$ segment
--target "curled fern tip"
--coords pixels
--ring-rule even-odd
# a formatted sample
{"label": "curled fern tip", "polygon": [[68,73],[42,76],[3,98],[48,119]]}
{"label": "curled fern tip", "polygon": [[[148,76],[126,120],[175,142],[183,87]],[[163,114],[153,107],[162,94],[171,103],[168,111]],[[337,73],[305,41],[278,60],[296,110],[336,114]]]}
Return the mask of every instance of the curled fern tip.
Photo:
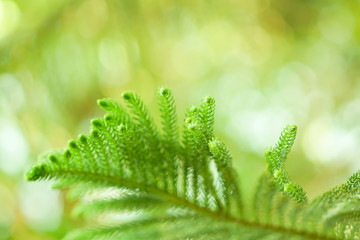
{"label": "curled fern tip", "polygon": [[84,134],[80,134],[82,135],[79,135],[79,141],[83,144],[87,144],[88,139]]}
{"label": "curled fern tip", "polygon": [[159,93],[160,95],[165,97],[170,95],[171,94],[171,90],[167,88],[160,88]]}
{"label": "curled fern tip", "polygon": [[43,165],[36,165],[30,170],[26,173],[25,177],[27,181],[36,181],[42,178],[43,178],[44,174],[45,176],[47,171]]}
{"label": "curled fern tip", "polygon": [[127,130],[127,126],[123,124],[120,124],[119,128],[118,126],[118,130],[122,133],[125,133]]}
{"label": "curled fern tip", "polygon": [[92,137],[96,139],[99,139],[100,137],[100,131],[98,130],[92,130],[90,134],[91,136]]}
{"label": "curled fern tip", "polygon": [[70,159],[71,157],[71,152],[68,150],[67,149],[64,153],[64,155],[66,159]]}
{"label": "curled fern tip", "polygon": [[111,108],[111,102],[107,99],[99,99],[97,102],[100,107],[106,110],[109,110],[107,109]]}
{"label": "curled fern tip", "polygon": [[122,98],[125,100],[129,101],[133,99],[135,98],[133,97],[135,97],[133,92],[131,91],[127,91],[123,93],[122,94]]}
{"label": "curled fern tip", "polygon": [[214,103],[215,101],[215,99],[213,97],[207,96],[203,98],[203,102],[210,103]]}
{"label": "curled fern tip", "polygon": [[79,148],[75,140],[70,140],[68,143],[69,148],[71,149],[78,150]]}
{"label": "curled fern tip", "polygon": [[57,164],[59,162],[58,158],[54,155],[50,155],[49,158],[49,159],[52,163]]}
{"label": "curled fern tip", "polygon": [[103,128],[104,127],[104,123],[99,119],[94,119],[91,121],[91,125],[95,128]]}

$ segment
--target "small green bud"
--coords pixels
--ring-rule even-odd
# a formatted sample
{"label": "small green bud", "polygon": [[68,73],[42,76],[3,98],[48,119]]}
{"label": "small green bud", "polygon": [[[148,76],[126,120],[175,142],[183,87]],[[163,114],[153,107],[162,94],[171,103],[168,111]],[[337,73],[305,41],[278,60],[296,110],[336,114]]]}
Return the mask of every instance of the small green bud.
{"label": "small green bud", "polygon": [[211,104],[215,102],[214,98],[209,96],[207,96],[203,98],[202,101],[203,102]]}
{"label": "small green bud", "polygon": [[114,121],[115,120],[115,116],[112,114],[107,114],[105,117],[105,121],[110,122]]}
{"label": "small green bud", "polygon": [[102,120],[100,119],[93,119],[91,122],[91,123],[94,128],[98,128],[100,129],[104,127],[104,124]]}
{"label": "small green bud", "polygon": [[122,98],[127,101],[129,101],[135,98],[135,94],[131,91],[127,91],[123,93],[122,94]]}
{"label": "small green bud", "polygon": [[99,139],[97,138],[100,138],[100,132],[97,130],[93,130],[91,133],[91,137]]}
{"label": "small green bud", "polygon": [[296,131],[297,130],[297,126],[295,125],[287,125],[286,128],[290,131]]}
{"label": "small green bud", "polygon": [[127,130],[127,126],[124,124],[120,124],[118,128],[118,129],[121,133],[125,133]]}
{"label": "small green bud", "polygon": [[67,149],[64,153],[65,158],[70,159],[71,157],[71,152],[68,150]]}
{"label": "small green bud", "polygon": [[57,157],[54,155],[50,155],[49,158],[49,160],[53,163],[57,164],[59,162]]}
{"label": "small green bud", "polygon": [[79,148],[75,140],[70,140],[68,144],[69,148],[74,150],[78,150]]}
{"label": "small green bud", "polygon": [[88,140],[87,136],[83,135],[85,134],[80,134],[82,135],[79,135],[79,140],[82,144],[86,145],[84,144],[87,144]]}
{"label": "small green bud", "polygon": [[160,88],[159,92],[160,96],[162,96],[166,97],[170,95],[171,94],[171,90],[167,88]]}
{"label": "small green bud", "polygon": [[99,106],[105,110],[110,111],[112,110],[113,106],[112,102],[110,101],[112,100],[106,99],[99,99],[97,102]]}
{"label": "small green bud", "polygon": [[27,172],[26,177],[27,180],[30,181],[35,181],[46,175],[46,169],[44,165],[37,165],[32,168],[31,171]]}

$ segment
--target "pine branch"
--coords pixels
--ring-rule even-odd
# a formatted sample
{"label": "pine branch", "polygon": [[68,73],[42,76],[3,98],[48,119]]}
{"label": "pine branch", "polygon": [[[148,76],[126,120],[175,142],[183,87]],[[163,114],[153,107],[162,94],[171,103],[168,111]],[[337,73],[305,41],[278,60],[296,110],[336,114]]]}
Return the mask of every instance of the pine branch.
{"label": "pine branch", "polygon": [[269,170],[261,175],[250,206],[244,203],[236,172],[232,165],[232,157],[226,145],[213,134],[214,123],[215,101],[210,97],[205,97],[199,107],[193,106],[187,110],[182,137],[180,141],[174,100],[171,91],[164,87],[157,92],[162,122],[162,133],[158,131],[144,103],[138,95],[130,91],[123,93],[123,98],[129,110],[130,114],[118,103],[110,99],[98,100],[98,105],[107,111],[104,117],[92,120],[90,135],[80,134],[78,139],[69,141],[67,148],[42,155],[37,163],[26,174],[27,180],[32,181],[55,179],[55,188],[69,188],[69,199],[79,199],[73,213],[92,220],[98,215],[120,214],[126,212],[133,213],[135,217],[124,222],[80,229],[67,235],[66,239],[253,239],[334,240],[359,238],[360,212],[359,204],[360,172],[354,173],[347,182],[330,190],[316,198],[308,204],[306,194],[300,186],[292,182],[285,167],[285,161],[295,140],[297,127],[293,125],[285,127],[276,146],[264,151]]}
{"label": "pine branch", "polygon": [[289,196],[299,203],[303,204],[307,202],[306,194],[302,187],[295,183],[291,182],[288,174],[284,166],[284,163],[289,152],[294,142],[296,135],[297,127],[294,125],[289,125],[282,132],[278,142],[274,148],[270,148],[265,151],[265,156],[267,161],[269,165],[269,170],[272,174],[277,185],[280,191]]}

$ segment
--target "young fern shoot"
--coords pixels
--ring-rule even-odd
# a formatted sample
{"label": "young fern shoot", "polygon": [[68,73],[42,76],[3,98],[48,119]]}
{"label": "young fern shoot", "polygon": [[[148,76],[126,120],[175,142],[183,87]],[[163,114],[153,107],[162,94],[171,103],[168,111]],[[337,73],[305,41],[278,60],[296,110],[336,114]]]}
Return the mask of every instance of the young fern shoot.
{"label": "young fern shoot", "polygon": [[214,124],[215,100],[211,97],[203,98],[199,107],[193,106],[187,110],[182,135],[180,137],[174,99],[171,90],[167,88],[161,88],[157,94],[162,126],[159,131],[141,98],[136,93],[129,91],[121,94],[129,112],[119,103],[110,99],[100,99],[97,104],[108,113],[102,118],[92,120],[90,135],[81,134],[77,139],[69,141],[67,149],[48,152],[40,157],[38,162],[26,173],[26,180],[33,181],[55,179],[54,186],[60,188],[69,187],[68,196],[73,199],[80,199],[73,211],[74,215],[95,220],[99,214],[103,216],[123,215],[131,213],[132,217],[125,221],[108,221],[98,226],[86,226],[68,233],[64,239],[187,239],[234,239],[249,240],[254,239],[327,240],[360,239],[360,172],[356,172],[345,184],[336,187],[309,202],[302,187],[291,181],[285,166],[285,161],[295,140],[297,127],[293,125],[285,127],[276,146],[265,150],[265,158],[268,164],[268,170],[261,175],[250,205],[244,203],[236,171],[232,166],[232,156],[224,143],[213,135]]}

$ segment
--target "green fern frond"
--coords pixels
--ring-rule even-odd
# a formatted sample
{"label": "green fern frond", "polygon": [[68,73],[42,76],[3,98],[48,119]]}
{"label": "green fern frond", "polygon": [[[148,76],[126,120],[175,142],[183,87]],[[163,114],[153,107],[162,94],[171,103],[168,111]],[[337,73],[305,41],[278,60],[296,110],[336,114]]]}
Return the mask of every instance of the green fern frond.
{"label": "green fern frond", "polygon": [[158,96],[159,104],[162,120],[163,130],[165,134],[164,133],[163,139],[164,143],[168,143],[170,145],[166,147],[168,147],[169,151],[174,151],[175,153],[178,148],[178,142],[179,136],[177,124],[177,119],[175,103],[171,90],[167,88],[161,88],[159,91]]}
{"label": "green fern frond", "polygon": [[166,160],[165,167],[169,170],[166,174],[166,182],[167,186],[166,187],[176,194],[177,190],[178,178],[177,180],[178,175],[177,172],[179,163],[177,158],[178,156],[177,152],[178,152],[180,148],[178,127],[177,126],[177,118],[176,111],[175,102],[173,98],[171,90],[167,88],[161,88],[158,93],[158,99],[159,107],[161,114],[163,130],[162,140],[163,146],[165,150],[163,153]]}
{"label": "green fern frond", "polygon": [[203,98],[200,105],[201,109],[201,114],[205,135],[207,140],[211,140],[213,137],[214,120],[215,106],[215,102],[214,98],[208,96],[204,98]]}
{"label": "green fern frond", "polygon": [[73,215],[77,217],[83,216],[81,217],[88,218],[97,216],[100,214],[117,213],[121,208],[121,211],[129,212],[136,211],[140,209],[142,212],[154,210],[158,211],[162,210],[164,211],[170,207],[169,202],[165,202],[161,199],[154,197],[146,195],[139,195],[131,194],[128,196],[123,196],[115,198],[106,199],[106,198],[98,200],[90,201],[85,201],[80,203],[74,207],[73,211]]}
{"label": "green fern frond", "polygon": [[[68,195],[69,199],[78,201],[72,213],[99,224],[76,230],[68,234],[64,239],[220,239],[258,240],[279,239],[302,240],[327,240],[360,239],[360,171],[353,174],[346,183],[336,187],[309,202],[303,189],[291,180],[285,166],[285,161],[295,140],[297,127],[293,125],[285,127],[276,146],[265,151],[265,156],[269,169],[261,175],[250,206],[244,202],[236,171],[232,165],[232,157],[226,145],[218,138],[214,137],[214,124],[215,102],[212,97],[204,97],[199,107],[193,106],[187,110],[181,138],[178,130],[175,103],[170,89],[161,88],[158,93],[158,102],[161,114],[162,132],[159,131],[141,98],[130,90],[122,95],[129,113],[116,101],[109,99],[102,99],[98,101],[99,106],[107,112],[103,118],[98,118],[91,121],[91,129],[89,135],[81,134],[77,139],[69,141],[67,148],[42,155],[39,160],[26,174],[27,180],[33,181],[54,179],[56,188],[69,188]],[[132,216],[120,221],[116,218],[125,214]],[[98,215],[108,219],[104,225]]]}
{"label": "green fern frond", "polygon": [[[223,142],[218,139],[214,138],[213,140],[208,143],[211,154],[215,164],[218,175],[217,182],[223,185],[219,188],[223,191],[219,194],[221,194],[224,202],[224,207],[228,210],[227,214],[231,213],[231,209],[235,208],[239,215],[243,215],[243,204],[241,198],[241,194],[235,172],[232,167],[232,157],[229,151]],[[236,196],[233,199],[232,195]],[[232,201],[235,199],[237,201]]]}
{"label": "green fern frond", "polygon": [[297,127],[294,125],[289,125],[282,132],[278,142],[275,147],[267,149],[265,152],[265,156],[268,163],[269,171],[273,174],[274,180],[280,191],[289,196],[299,203],[306,203],[307,199],[306,194],[302,187],[295,183],[291,182],[288,174],[285,168],[284,163],[289,152],[294,142],[296,135]]}

